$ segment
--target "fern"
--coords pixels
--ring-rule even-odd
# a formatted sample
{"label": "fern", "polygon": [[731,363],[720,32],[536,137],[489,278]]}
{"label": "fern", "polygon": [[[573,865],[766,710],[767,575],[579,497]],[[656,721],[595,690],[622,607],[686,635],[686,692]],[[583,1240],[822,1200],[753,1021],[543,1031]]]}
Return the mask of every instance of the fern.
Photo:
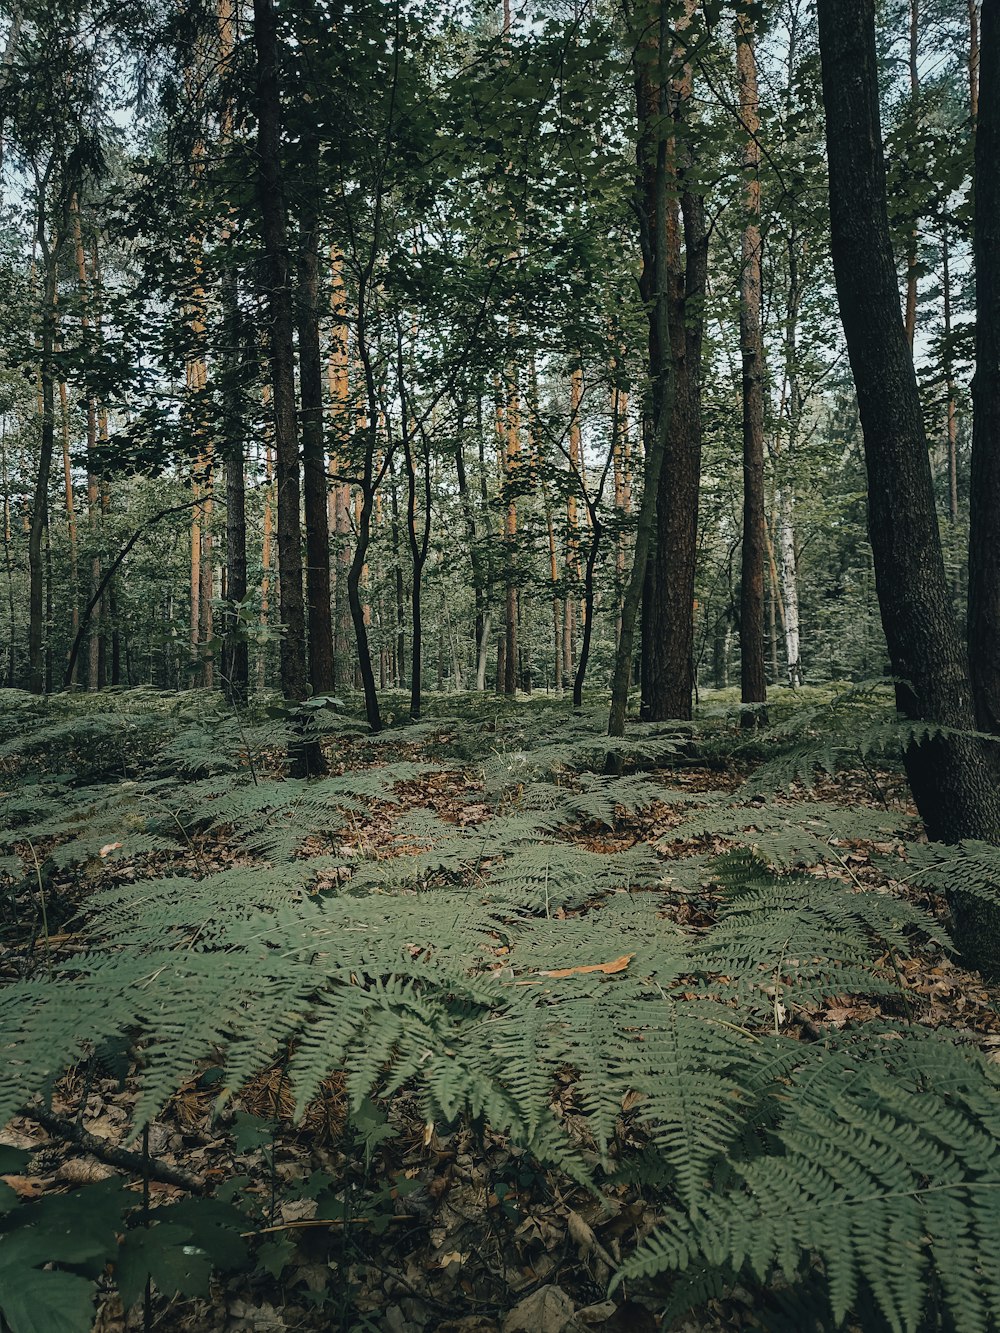
{"label": "fern", "polygon": [[674,1211],[623,1266],[616,1281],[705,1261],[751,1272],[763,1283],[777,1271],[796,1282],[809,1255],[822,1254],[834,1322],[844,1323],[864,1285],[891,1330],[915,1330],[920,1326],[931,1258],[956,1328],[965,1333],[986,1333],[1000,1307],[997,1277],[1000,1265],[1000,1149],[978,1120],[984,1095],[997,1090],[996,1071],[929,1033],[888,1028],[882,1035],[805,1058],[783,1095],[786,1111],[771,1150],[734,1167],[740,1183],[720,1197],[702,1199],[700,1207]]}

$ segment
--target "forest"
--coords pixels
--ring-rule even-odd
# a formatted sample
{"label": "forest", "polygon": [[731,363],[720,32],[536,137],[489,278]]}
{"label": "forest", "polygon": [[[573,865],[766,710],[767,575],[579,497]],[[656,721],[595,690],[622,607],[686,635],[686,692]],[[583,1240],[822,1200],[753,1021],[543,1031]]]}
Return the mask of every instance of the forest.
{"label": "forest", "polygon": [[147,0],[0,0],[0,1052],[0,1333],[728,1333],[992,1333],[1000,1322],[1000,0]]}

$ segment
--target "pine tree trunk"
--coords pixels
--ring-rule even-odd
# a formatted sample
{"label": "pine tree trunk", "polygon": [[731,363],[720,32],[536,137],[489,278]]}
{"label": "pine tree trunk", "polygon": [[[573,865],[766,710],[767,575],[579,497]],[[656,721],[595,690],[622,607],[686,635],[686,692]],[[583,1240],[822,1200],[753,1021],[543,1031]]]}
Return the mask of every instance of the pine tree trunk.
{"label": "pine tree trunk", "polygon": [[[740,290],[740,333],[742,368],[743,434],[743,528],[740,611],[741,699],[744,704],[762,705],[766,700],[764,609],[765,517],[764,453],[764,352],[761,332],[762,248],[760,225],[760,149],[755,135],[760,131],[755,41],[752,22],[742,13],[737,16],[736,63],[741,119],[748,135],[743,164],[747,173]],[[766,723],[765,712],[759,707],[744,710],[741,721],[746,728]]]}
{"label": "pine tree trunk", "polygon": [[[869,525],[881,615],[897,689],[897,705],[906,717],[969,732],[975,725],[969,676],[945,574],[924,423],[914,369],[901,315],[896,270],[890,241],[878,95],[874,0],[818,0],[830,184],[832,254],[841,315],[858,398],[868,475]],[[951,732],[909,746],[904,759],[915,802],[932,840],[995,839],[1000,835],[1000,801],[987,753],[979,740]],[[957,941],[969,964],[991,972],[1000,971],[1000,909],[955,894],[952,903]]]}
{"label": "pine tree trunk", "polygon": [[45,252],[40,366],[39,373],[41,407],[40,452],[32,505],[28,539],[29,575],[29,689],[34,693],[44,693],[51,673],[46,654],[45,560],[48,529],[48,492],[55,437],[55,389],[54,366],[58,242],[53,238],[46,247],[44,235],[44,213],[40,202],[39,236]]}
{"label": "pine tree trunk", "polygon": [[317,245],[318,222],[311,201],[312,181],[303,183],[309,206],[303,208],[298,263],[298,313],[299,379],[301,403],[306,541],[306,584],[308,608],[309,666],[310,684],[314,695],[328,695],[335,691],[335,674],[330,568],[330,550],[327,485],[324,435],[323,372],[319,331],[319,257]]}
{"label": "pine tree trunk", "polygon": [[246,534],[245,477],[244,463],[245,429],[240,378],[242,367],[240,322],[237,275],[230,262],[224,270],[220,284],[220,299],[226,346],[226,363],[223,368],[222,398],[225,463],[226,518],[227,606],[222,665],[223,687],[231,703],[238,706],[246,702],[249,686],[249,649],[240,614],[248,592]]}
{"label": "pine tree trunk", "polygon": [[[639,137],[637,195],[643,261],[639,288],[648,313],[648,361],[650,409],[645,418],[648,422],[643,495],[639,510],[632,568],[622,607],[621,630],[613,675],[608,737],[623,737],[632,675],[635,631],[656,519],[657,498],[673,408],[674,382],[670,335],[670,281],[667,236],[670,173],[666,135],[656,133],[668,113],[668,64],[672,47],[670,4],[660,0],[656,36],[637,42],[633,52]],[[612,751],[608,756],[607,770],[621,772],[621,757]]]}
{"label": "pine tree trunk", "polygon": [[[258,174],[257,183],[263,242],[273,406],[277,503],[278,585],[281,617],[284,629],[280,650],[282,696],[294,702],[306,697],[305,622],[302,577],[299,450],[296,417],[293,338],[294,323],[281,162],[280,100],[277,65],[277,21],[273,0],[254,0],[254,43],[257,61]],[[298,775],[321,768],[319,746],[295,744],[288,755],[293,772]]]}
{"label": "pine tree trunk", "polygon": [[980,729],[1000,735],[1000,158],[1000,15],[995,2],[983,6],[980,54],[980,101],[975,136],[974,246],[976,281],[976,368],[972,386],[974,416],[972,441],[968,607],[970,664],[977,721]]}

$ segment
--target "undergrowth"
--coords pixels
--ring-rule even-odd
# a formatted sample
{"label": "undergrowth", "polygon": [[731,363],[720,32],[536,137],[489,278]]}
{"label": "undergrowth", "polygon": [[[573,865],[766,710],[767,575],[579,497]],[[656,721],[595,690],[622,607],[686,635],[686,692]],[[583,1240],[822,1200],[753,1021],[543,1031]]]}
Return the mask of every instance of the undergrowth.
{"label": "undergrowth", "polygon": [[[623,779],[601,776],[607,745],[597,710],[572,716],[560,702],[504,708],[491,699],[368,739],[341,707],[317,709],[313,727],[326,737],[333,775],[313,781],[283,779],[276,771],[289,724],[279,708],[237,717],[210,696],[123,693],[85,701],[4,696],[2,871],[10,945],[0,1015],[7,1075],[0,1090],[0,1123],[49,1103],[65,1073],[117,1061],[134,1085],[133,1147],[180,1088],[212,1068],[221,1124],[247,1081],[278,1065],[302,1118],[334,1076],[342,1076],[355,1126],[375,1125],[402,1089],[418,1098],[428,1130],[464,1120],[503,1134],[540,1163],[593,1192],[626,1176],[656,1194],[660,1221],[623,1262],[611,1285],[646,1283],[669,1319],[741,1285],[769,1292],[768,1326],[984,1332],[1000,1318],[1000,1107],[997,1069],[972,1045],[919,1022],[903,982],[903,961],[948,945],[937,914],[885,888],[894,879],[940,895],[955,887],[996,895],[1000,853],[990,846],[922,847],[879,775],[905,736],[879,689],[794,709],[756,749],[748,781],[733,793],[692,790],[687,771],[732,743],[733,719],[723,714],[692,727],[633,727]],[[210,1273],[253,1265],[243,1234],[256,1228],[225,1193],[150,1210],[112,1182],[31,1203],[0,1193],[0,1310],[12,1330],[89,1328],[93,1290],[110,1262],[126,1304],[147,1299],[147,1277],[164,1293],[202,1291]],[[809,792],[815,775],[845,766],[871,776],[875,808],[845,805]],[[877,1021],[818,1029],[808,1014],[854,996],[880,1006]],[[446,774],[459,795],[436,810],[402,802],[407,789]],[[849,849],[872,846],[884,872],[876,885],[856,876]],[[552,1092],[570,1070],[575,1114],[567,1119]],[[76,947],[66,956],[50,940],[69,921]],[[683,810],[680,824],[652,817],[665,805]]]}

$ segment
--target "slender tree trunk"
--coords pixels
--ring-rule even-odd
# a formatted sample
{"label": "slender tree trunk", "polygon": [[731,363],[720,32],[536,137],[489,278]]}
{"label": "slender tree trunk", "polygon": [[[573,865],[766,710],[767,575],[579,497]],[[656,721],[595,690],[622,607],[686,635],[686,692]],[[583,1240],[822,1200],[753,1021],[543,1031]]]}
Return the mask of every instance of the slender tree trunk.
{"label": "slender tree trunk", "polygon": [[[324,431],[323,372],[319,330],[319,257],[317,243],[318,220],[311,202],[302,215],[298,268],[299,302],[298,306],[299,366],[303,452],[310,686],[314,695],[332,694],[335,689],[335,671],[330,570],[330,548]],[[306,186],[305,197],[311,199],[311,183]]]}
{"label": "slender tree trunk", "polygon": [[222,387],[222,423],[224,436],[226,511],[226,552],[227,572],[225,629],[222,665],[223,687],[231,703],[238,707],[246,702],[249,686],[249,650],[242,617],[248,590],[246,538],[245,473],[244,465],[245,429],[241,384],[243,339],[239,310],[237,276],[231,262],[225,266],[220,283],[220,299],[226,348]]}
{"label": "slender tree trunk", "polygon": [[[273,562],[273,456],[270,443],[265,443],[264,450],[265,479],[262,544],[262,568],[260,625],[265,632],[269,628]],[[263,690],[266,683],[267,649],[265,645],[260,651],[257,664],[257,688]],[[265,386],[265,402],[269,401],[270,390]]]}
{"label": "slender tree trunk", "polygon": [[974,128],[978,117],[980,76],[979,0],[968,0],[969,30],[968,69],[970,113],[971,120]]}
{"label": "slender tree trunk", "polygon": [[[59,381],[60,410],[62,429],[62,453],[64,488],[70,561],[71,631],[74,639],[80,624],[78,540],[70,451],[70,424],[67,386],[64,380]],[[75,670],[69,688],[76,688],[76,674]]]}
{"label": "slender tree trunk", "polygon": [[[667,137],[657,131],[669,112],[667,66],[672,45],[669,3],[660,0],[656,34],[636,41],[633,52],[639,132],[638,200],[643,261],[640,286],[649,321],[648,360],[650,395],[643,495],[639,510],[632,569],[622,608],[621,632],[614,668],[608,730],[609,737],[623,737],[632,672],[635,631],[655,523],[659,481],[665,455],[673,405],[674,379],[670,345],[670,301],[667,229],[670,178]],[[607,767],[610,772],[621,772],[621,756],[610,752]]]}
{"label": "slender tree trunk", "polygon": [[942,268],[943,328],[945,347],[946,417],[947,462],[950,523],[956,524],[959,516],[958,499],[957,434],[956,391],[951,343],[952,335],[951,282],[948,228],[946,223],[942,235]]}
{"label": "slender tree trunk", "polygon": [[482,557],[478,544],[478,535],[474,511],[465,468],[462,433],[462,424],[460,420],[456,436],[455,453],[456,473],[470,559],[475,602],[475,641],[477,662],[482,641],[485,618],[485,581]]}
{"label": "slender tree trunk", "polygon": [[[516,497],[508,492],[505,527],[505,639],[503,692],[513,697],[518,687],[519,640],[518,636],[519,602],[516,575],[516,561],[518,518]],[[516,368],[513,364],[508,368],[506,401],[504,407],[504,482],[509,491],[516,483],[520,460],[520,406]]]}
{"label": "slender tree trunk", "polygon": [[[901,316],[895,264],[890,241],[878,95],[874,0],[819,0],[818,8],[830,179],[832,253],[840,308],[858,398],[868,473],[869,525],[880,608],[901,711],[908,717],[955,730],[908,746],[904,759],[915,801],[931,839],[946,841],[970,838],[995,840],[1000,832],[1000,804],[993,768],[982,741],[955,733],[975,727],[971,686],[945,573],[924,424],[914,368]],[[955,893],[952,902],[957,940],[970,964],[992,971],[1000,970],[1000,909]]]}
{"label": "slender tree trunk", "polygon": [[[740,291],[740,332],[742,368],[743,430],[743,530],[740,609],[741,699],[744,704],[760,705],[766,701],[764,610],[765,517],[764,455],[764,352],[761,332],[762,248],[760,225],[760,150],[758,141],[759,115],[755,39],[752,22],[741,12],[736,21],[737,77],[741,117],[748,136],[743,162],[747,174]],[[741,722],[751,728],[767,721],[762,708],[744,709]]]}
{"label": "slender tree trunk", "polygon": [[47,246],[44,234],[44,210],[40,204],[39,235],[45,257],[44,267],[40,370],[41,408],[40,451],[31,514],[28,544],[29,570],[29,690],[38,694],[44,693],[46,687],[45,580],[45,551],[48,529],[48,492],[55,437],[55,389],[54,366],[58,241],[55,237]]}
{"label": "slender tree trunk", "polygon": [[[300,700],[306,697],[305,624],[302,579],[299,448],[296,421],[293,337],[294,321],[281,164],[280,100],[277,64],[278,38],[274,0],[254,0],[254,40],[257,62],[258,175],[257,182],[265,264],[274,424],[277,512],[278,580],[281,616],[284,629],[280,650],[282,693],[287,700]],[[322,768],[319,745],[296,745],[289,756],[291,767],[298,776]]]}
{"label": "slender tree trunk", "polygon": [[2,522],[7,590],[8,629],[6,682],[7,688],[13,688],[17,677],[16,610],[16,601],[12,552],[11,498],[7,451],[6,418],[0,419],[0,485],[3,505]]}
{"label": "slender tree trunk", "polygon": [[410,716],[413,721],[419,720],[422,708],[423,642],[422,607],[422,580],[429,546],[430,528],[430,462],[426,455],[422,458],[423,472],[423,513],[418,530],[416,469],[409,426],[404,426],[403,451],[407,482],[407,532],[412,564],[411,601],[411,683]]}

